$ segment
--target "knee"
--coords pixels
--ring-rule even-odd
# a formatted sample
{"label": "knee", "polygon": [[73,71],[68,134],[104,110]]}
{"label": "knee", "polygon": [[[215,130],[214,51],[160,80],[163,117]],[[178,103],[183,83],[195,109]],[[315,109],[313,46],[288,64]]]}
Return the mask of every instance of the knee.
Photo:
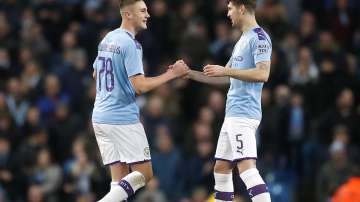
{"label": "knee", "polygon": [[231,162],[223,161],[216,161],[214,168],[214,172],[216,173],[223,174],[228,174],[232,172],[232,164]]}
{"label": "knee", "polygon": [[256,161],[254,160],[243,160],[245,161],[240,161],[242,162],[237,163],[237,168],[238,166],[239,173],[242,173],[247,170],[254,168],[256,168]]}

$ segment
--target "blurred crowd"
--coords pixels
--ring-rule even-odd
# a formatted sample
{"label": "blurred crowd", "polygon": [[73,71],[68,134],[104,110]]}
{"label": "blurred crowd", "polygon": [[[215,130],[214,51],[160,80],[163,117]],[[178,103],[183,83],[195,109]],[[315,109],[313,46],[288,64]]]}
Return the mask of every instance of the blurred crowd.
{"label": "blurred crowd", "polygon": [[[98,43],[106,33],[120,25],[120,20],[117,0],[0,0],[0,202],[7,202],[75,202],[96,201],[108,191],[110,180],[107,170],[102,166],[91,124],[91,115],[95,94],[95,84],[91,76],[92,70],[91,65],[96,56]],[[300,201],[327,202],[339,192],[340,187],[359,176],[360,114],[360,15],[360,1],[353,0],[258,0],[257,20],[272,37],[273,51],[270,81],[265,85],[262,96],[263,119],[258,131],[258,165],[268,184],[274,202],[296,202]],[[132,201],[139,202],[205,202],[213,190],[213,159],[218,135],[223,120],[227,86],[208,86],[191,81],[180,79],[164,85],[152,92],[137,98],[142,111],[141,119],[145,127],[150,144],[155,177]],[[143,47],[145,70],[147,76],[158,75],[177,59],[184,59],[193,69],[200,70],[207,64],[225,65],[231,54],[234,45],[241,35],[240,31],[232,29],[227,16],[227,0],[146,0],[151,16],[148,29],[137,36]],[[239,202],[248,201],[242,181],[233,173]]]}

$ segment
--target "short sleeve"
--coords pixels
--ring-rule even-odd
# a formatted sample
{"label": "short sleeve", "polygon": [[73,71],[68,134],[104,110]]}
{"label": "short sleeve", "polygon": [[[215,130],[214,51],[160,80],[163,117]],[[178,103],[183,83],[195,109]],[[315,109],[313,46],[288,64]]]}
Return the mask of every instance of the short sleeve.
{"label": "short sleeve", "polygon": [[94,70],[96,69],[97,61],[97,57],[96,57],[93,63],[93,66],[92,66]]}
{"label": "short sleeve", "polygon": [[269,61],[271,61],[272,47],[271,41],[265,37],[263,38],[259,38],[254,39],[251,48],[252,46],[252,52],[254,59],[254,63],[256,64],[260,62]]}
{"label": "short sleeve", "polygon": [[130,43],[124,47],[124,65],[127,72],[129,78],[130,77],[139,74],[144,74],[142,58],[142,49],[140,45],[141,44],[135,44],[135,41],[131,41],[131,43]]}

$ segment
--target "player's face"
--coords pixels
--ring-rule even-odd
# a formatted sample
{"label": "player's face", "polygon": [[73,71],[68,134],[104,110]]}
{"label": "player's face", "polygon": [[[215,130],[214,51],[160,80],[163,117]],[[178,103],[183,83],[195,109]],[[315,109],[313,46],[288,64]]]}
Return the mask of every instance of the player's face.
{"label": "player's face", "polygon": [[134,4],[132,9],[133,21],[135,26],[137,30],[142,30],[147,29],[147,21],[150,16],[148,12],[147,7],[144,1],[139,1]]}
{"label": "player's face", "polygon": [[239,27],[241,24],[241,16],[243,15],[242,12],[244,12],[240,9],[242,9],[241,6],[236,6],[231,2],[229,2],[228,7],[228,12],[227,16],[229,17],[231,21],[233,26],[235,27]]}

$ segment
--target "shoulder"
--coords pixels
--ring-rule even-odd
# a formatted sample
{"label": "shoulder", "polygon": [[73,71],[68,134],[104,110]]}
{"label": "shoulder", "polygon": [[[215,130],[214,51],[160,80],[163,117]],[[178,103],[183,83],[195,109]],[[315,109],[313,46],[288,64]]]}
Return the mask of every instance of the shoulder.
{"label": "shoulder", "polygon": [[256,44],[267,44],[271,46],[272,44],[271,39],[267,32],[262,28],[261,27],[257,27],[252,30],[251,37],[251,41]]}
{"label": "shoulder", "polygon": [[109,44],[117,44],[123,46],[121,47],[130,46],[132,45],[132,40],[131,36],[127,35],[129,34],[121,30],[117,29],[116,29],[107,33],[103,39],[102,42]]}
{"label": "shoulder", "polygon": [[117,30],[112,30],[108,32],[107,32],[102,40],[103,41],[107,41],[112,39],[116,36],[115,31]]}
{"label": "shoulder", "polygon": [[255,28],[252,30],[255,35],[256,35],[259,40],[267,40],[265,39],[269,37],[269,36],[265,30],[261,27],[256,27],[258,28]]}
{"label": "shoulder", "polygon": [[136,40],[137,39],[132,38],[132,36],[125,32],[124,32],[119,35],[119,39],[118,40],[120,45],[125,49],[137,50],[141,50],[142,48],[141,44]]}
{"label": "shoulder", "polygon": [[252,50],[262,54],[265,53],[271,53],[272,49],[272,44],[271,40],[269,36],[261,27],[256,27],[258,28],[253,29],[250,36],[251,37],[250,41],[251,47]]}

